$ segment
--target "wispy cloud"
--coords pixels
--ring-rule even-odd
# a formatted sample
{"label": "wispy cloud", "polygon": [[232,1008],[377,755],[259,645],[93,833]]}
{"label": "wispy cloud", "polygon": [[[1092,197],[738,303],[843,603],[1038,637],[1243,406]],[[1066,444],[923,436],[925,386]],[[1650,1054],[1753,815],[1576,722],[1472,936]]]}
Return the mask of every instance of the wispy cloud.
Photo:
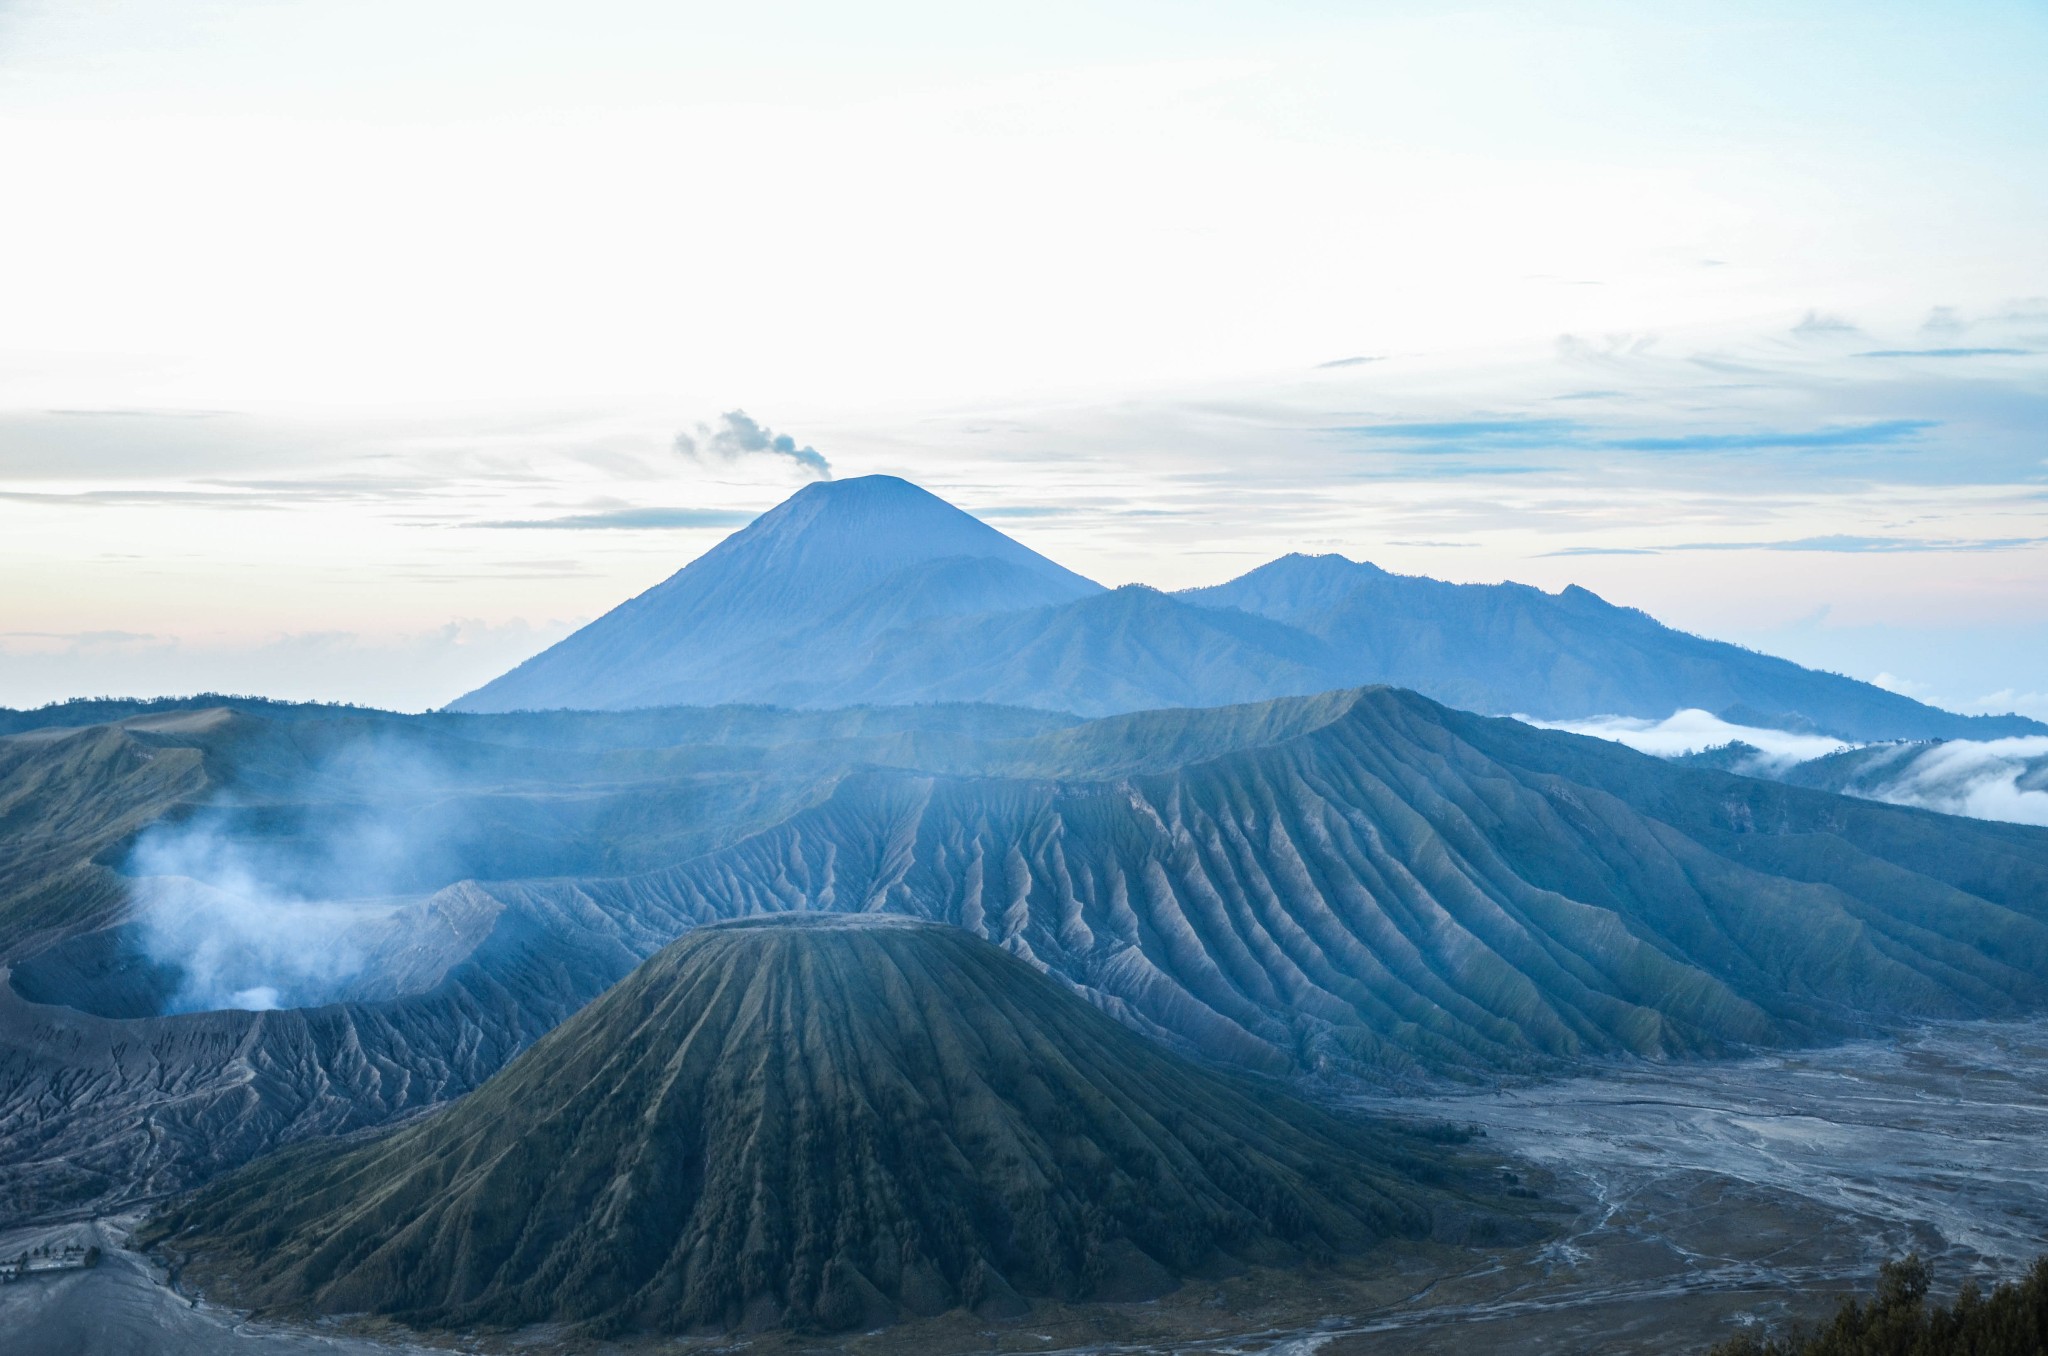
{"label": "wispy cloud", "polygon": [[1799,322],[1791,329],[1794,334],[1803,338],[1858,334],[1862,332],[1856,325],[1840,315],[1809,309]]}
{"label": "wispy cloud", "polygon": [[1908,349],[1880,349],[1867,351],[1854,355],[1863,358],[1941,358],[1948,359],[1999,356],[2028,356],[2032,351],[2027,349],[2008,347],[1948,347],[1942,348]]}
{"label": "wispy cloud", "polygon": [[195,479],[177,487],[143,485],[77,490],[0,489],[0,501],[56,507],[101,508],[151,507],[247,510],[272,510],[307,504],[357,504],[410,505],[446,487],[426,476],[333,476],[284,479]]}
{"label": "wispy cloud", "polygon": [[1788,540],[1756,542],[1695,542],[1670,545],[1660,549],[1676,551],[1740,551],[1744,550],[1799,551],[1859,554],[1872,553],[1963,552],[2001,551],[2026,548],[2048,542],[2047,536],[1982,539],[1949,539],[1829,535]]}
{"label": "wispy cloud", "polygon": [[645,507],[616,509],[547,518],[483,521],[464,524],[474,528],[528,530],[643,530],[739,527],[751,522],[757,515],[749,511],[672,507]]}
{"label": "wispy cloud", "polygon": [[1070,507],[1051,505],[1008,505],[982,508],[973,508],[966,510],[979,519],[1029,519],[1065,516],[1075,511]]}
{"label": "wispy cloud", "polygon": [[1683,709],[1662,720],[1617,716],[1600,716],[1577,720],[1545,721],[1522,715],[1516,718],[1533,725],[1611,740],[1659,757],[1674,757],[1740,741],[1756,751],[1759,761],[1780,767],[1841,751],[1851,745],[1832,737],[1733,724],[1700,709]]}
{"label": "wispy cloud", "polygon": [[1936,421],[1920,419],[1896,419],[1802,431],[1764,430],[1735,433],[1701,433],[1672,436],[1635,437],[1605,440],[1599,445],[1626,451],[1658,452],[1671,451],[1821,450],[1891,445],[1905,442],[1928,429],[1938,426]]}
{"label": "wispy cloud", "polygon": [[1561,468],[1553,464],[1519,463],[1432,459],[1420,475],[1412,463],[1349,470],[1344,473],[1346,479],[1357,481],[1412,481],[1425,478],[1431,481],[1444,481],[1471,478],[1546,476],[1559,472]]}
{"label": "wispy cloud", "polygon": [[165,419],[204,419],[234,415],[236,411],[223,409],[133,408],[56,408],[45,411],[48,415],[66,418],[142,418]]}
{"label": "wispy cloud", "polygon": [[0,491],[0,501],[64,507],[145,507],[168,506],[244,508],[278,508],[277,502],[246,493],[204,490],[135,488],[68,492],[44,491]]}
{"label": "wispy cloud", "polygon": [[1893,419],[1801,429],[1764,429],[1621,436],[1579,420],[1551,418],[1501,418],[1338,426],[1327,431],[1392,444],[1407,443],[1415,450],[1445,448],[1584,448],[1646,453],[1687,452],[1710,453],[1779,450],[1827,450],[1901,445],[1940,424],[1931,419]]}
{"label": "wispy cloud", "polygon": [[2048,770],[2048,736],[1983,741],[1955,740],[1929,745],[1900,745],[1898,755],[1886,758],[1850,787],[1852,793],[1879,800],[1978,818],[2048,826],[2048,790],[2043,790],[2043,772]]}
{"label": "wispy cloud", "polygon": [[1656,555],[1664,552],[1733,551],[1813,552],[1848,554],[1880,554],[1957,552],[1990,552],[2022,549],[2048,543],[2048,536],[1975,539],[1952,539],[1905,537],[1881,537],[1840,534],[1785,540],[1749,541],[1700,541],[1664,544],[1655,547],[1573,546],[1541,553],[1546,557],[1633,555]]}
{"label": "wispy cloud", "polygon": [[1318,370],[1338,369],[1358,366],[1383,361],[1383,355],[1358,355],[1316,364]]}
{"label": "wispy cloud", "polygon": [[[1985,741],[1960,740],[1872,747],[1853,757],[1865,760],[1842,789],[1859,797],[1982,819],[2048,825],[2048,790],[2043,789],[2043,774],[2048,771],[2048,737],[2031,736]],[[1613,740],[1654,756],[1672,758],[1732,744],[1746,745],[1746,756],[1733,760],[1733,769],[1749,775],[1774,776],[1795,765],[1842,752],[1856,746],[1829,737],[1732,724],[1701,710],[1681,710],[1662,720],[1607,716],[1552,722],[1519,717],[1530,724]]]}
{"label": "wispy cloud", "polygon": [[1573,421],[1557,419],[1486,419],[1453,421],[1394,423],[1338,427],[1329,431],[1377,439],[1425,443],[1488,443],[1557,445],[1560,440],[1579,431],[1582,426]]}

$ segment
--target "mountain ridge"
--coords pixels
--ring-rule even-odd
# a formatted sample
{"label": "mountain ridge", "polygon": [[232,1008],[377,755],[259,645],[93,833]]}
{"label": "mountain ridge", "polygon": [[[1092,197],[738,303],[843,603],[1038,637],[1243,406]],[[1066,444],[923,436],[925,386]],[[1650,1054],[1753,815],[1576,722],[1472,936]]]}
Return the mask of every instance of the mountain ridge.
{"label": "mountain ridge", "polygon": [[1339,556],[1286,555],[1226,583],[1168,594],[1136,584],[1105,591],[922,490],[889,476],[811,485],[662,582],[510,672],[449,704],[451,710],[610,709],[748,701],[806,708],[947,701],[1022,706],[1092,717],[1170,706],[1220,706],[1371,684],[1401,685],[1465,710],[1557,720],[1614,715],[1658,719],[1698,707],[1745,723],[1817,730],[1850,740],[2048,734],[2048,727],[2018,716],[1961,716],[1858,681],[1676,630],[1573,584],[1553,595],[1523,584],[1455,584],[1391,572]]}
{"label": "mountain ridge", "polygon": [[1575,584],[1551,594],[1520,584],[1459,584],[1394,573],[1337,555],[1308,556],[1286,555],[1224,584],[1181,593],[1183,598],[1246,611],[1298,627],[1330,647],[1350,683],[1373,682],[1419,691],[1449,705],[1488,714],[1564,719],[1600,714],[1662,719],[1686,707],[1745,717],[1739,722],[1815,730],[1853,740],[1894,738],[1893,730],[1912,730],[1920,737],[1987,737],[2048,731],[2025,717],[1952,714],[1864,682],[1667,627],[1642,610],[1616,605]]}
{"label": "mountain ridge", "polygon": [[[1395,1088],[1566,1072],[1608,1059],[1697,1057],[1832,1042],[1930,1018],[2023,1015],[2048,1002],[2048,830],[1948,817],[1659,760],[1601,740],[1458,712],[1411,693],[1372,688],[1228,708],[1133,713],[1080,724],[1027,711],[967,707],[394,716],[304,708],[276,717],[151,710],[139,727],[45,728],[0,740],[0,801],[15,806],[20,892],[0,899],[0,963],[13,968],[0,1002],[0,1219],[131,1200],[199,1182],[276,1143],[377,1124],[460,1094],[691,927],[735,916],[796,910],[887,911],[944,921],[1002,944],[1134,1029],[1186,1052],[1256,1071]],[[391,889],[430,892],[373,950],[389,972],[343,978],[321,1007],[153,1015],[170,989],[135,950],[117,843],[154,821],[290,846],[293,825],[318,868],[332,859],[319,840],[383,783],[381,749],[439,769],[393,811],[430,846]]]}
{"label": "mountain ridge", "polygon": [[[939,918],[996,940],[1077,983],[1136,1027],[1211,1057],[1264,1070],[1372,1071],[1374,1077],[1535,1072],[1602,1055],[1687,1056],[1837,1039],[1917,1017],[2022,1012],[2048,998],[2048,919],[2048,833],[1956,820],[1665,763],[1611,744],[1452,711],[1408,693],[1370,688],[1306,724],[1160,772],[1096,766],[1102,780],[1066,780],[1054,763],[999,780],[880,769],[855,774],[789,822],[704,858],[640,878],[578,883],[575,895],[609,913],[698,919],[797,908],[888,911]],[[550,900],[552,887],[523,886],[511,898]]]}

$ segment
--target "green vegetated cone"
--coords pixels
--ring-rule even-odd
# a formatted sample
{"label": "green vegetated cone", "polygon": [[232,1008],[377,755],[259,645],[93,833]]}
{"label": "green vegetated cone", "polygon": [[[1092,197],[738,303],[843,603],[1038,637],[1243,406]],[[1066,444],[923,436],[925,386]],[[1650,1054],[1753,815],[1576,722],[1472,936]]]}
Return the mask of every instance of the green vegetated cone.
{"label": "green vegetated cone", "polygon": [[306,1146],[262,1160],[157,1219],[151,1231],[239,1301],[277,1310],[383,1313],[419,1326],[576,1322],[600,1331],[678,1331],[778,1325],[837,1330],[963,1306],[1019,1314],[1026,1296],[1114,1299],[1157,1295],[1186,1275],[1236,1263],[1323,1259],[1391,1236],[1496,1229],[1503,1219],[1453,1187],[1443,1154],[1412,1135],[1322,1111],[1273,1088],[1193,1064],[1131,1032],[1004,950],[950,925],[869,916],[787,915],[703,927],[670,946],[451,1110],[366,1146]]}

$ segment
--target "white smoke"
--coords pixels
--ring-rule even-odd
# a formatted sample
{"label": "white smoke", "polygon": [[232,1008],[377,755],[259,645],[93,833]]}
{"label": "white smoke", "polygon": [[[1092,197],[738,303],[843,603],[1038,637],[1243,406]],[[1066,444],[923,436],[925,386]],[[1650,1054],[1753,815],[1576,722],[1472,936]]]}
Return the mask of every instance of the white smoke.
{"label": "white smoke", "polygon": [[137,938],[150,960],[178,968],[181,978],[167,1011],[231,1009],[264,1010],[325,1002],[359,972],[376,938],[375,924],[390,917],[398,906],[396,901],[344,901],[308,899],[270,879],[256,861],[240,858],[232,843],[200,833],[171,833],[146,838],[130,860],[130,869],[144,872],[132,889]]}
{"label": "white smoke", "polygon": [[1754,748],[1761,763],[1757,771],[1778,770],[1855,746],[1834,737],[1733,724],[1700,709],[1683,709],[1662,720],[1608,715],[1561,721],[1545,721],[1526,716],[1515,717],[1529,724],[1612,740],[1651,755],[1670,758],[1738,742]]}
{"label": "white smoke", "polygon": [[420,864],[454,824],[444,796],[445,771],[416,753],[374,740],[352,741],[294,779],[306,802],[252,805],[225,798],[189,817],[152,826],[137,839],[123,867],[130,879],[133,933],[150,961],[177,969],[181,979],[169,1011],[308,1006],[335,1000],[384,938],[393,914],[423,891]]}

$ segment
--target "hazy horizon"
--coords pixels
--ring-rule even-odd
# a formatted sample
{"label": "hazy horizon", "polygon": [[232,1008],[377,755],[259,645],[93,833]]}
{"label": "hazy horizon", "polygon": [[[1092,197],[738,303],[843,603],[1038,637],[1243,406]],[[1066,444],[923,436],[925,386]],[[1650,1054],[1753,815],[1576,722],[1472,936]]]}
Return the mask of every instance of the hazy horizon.
{"label": "hazy horizon", "polygon": [[1329,551],[1440,579],[1582,585],[1676,626],[1863,678],[1954,709],[2048,715],[2048,464],[2039,432],[2048,409],[2048,109],[2038,97],[2048,20],[2037,7],[1480,5],[1040,7],[1022,14],[901,5],[870,11],[603,4],[569,19],[541,6],[230,4],[0,6],[0,170],[32,209],[0,219],[9,301],[0,329],[0,703],[219,689],[419,708],[445,702],[659,580],[816,475],[903,474],[1102,583],[1214,584],[1289,550]]}

